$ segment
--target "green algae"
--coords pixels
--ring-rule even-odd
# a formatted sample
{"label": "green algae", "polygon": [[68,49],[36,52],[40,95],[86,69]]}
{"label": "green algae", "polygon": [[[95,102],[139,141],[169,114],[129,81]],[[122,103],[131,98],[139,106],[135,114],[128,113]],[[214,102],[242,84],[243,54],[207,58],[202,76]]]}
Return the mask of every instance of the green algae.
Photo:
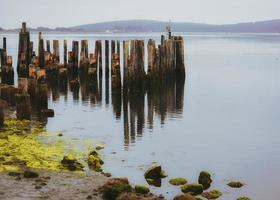
{"label": "green algae", "polygon": [[[47,133],[42,123],[36,121],[20,120],[13,118],[6,118],[4,126],[0,131],[0,172],[5,171],[21,171],[22,169],[29,168],[59,171],[69,169],[62,164],[61,162],[65,155],[69,157],[74,156],[77,162],[74,163],[79,163],[79,169],[83,169],[83,164],[77,161],[78,160],[87,161],[87,154],[79,148],[75,148],[73,144],[71,144],[70,140],[65,137],[62,138],[57,136],[57,134]],[[103,164],[103,163],[98,154],[98,162]],[[101,164],[96,166],[101,169]]]}
{"label": "green algae", "polygon": [[184,178],[173,178],[175,179],[170,179],[169,182],[171,185],[180,186],[178,185],[183,185],[187,183],[187,180]]}
{"label": "green algae", "polygon": [[250,198],[246,197],[241,197],[237,198],[237,200],[252,200]]}
{"label": "green algae", "polygon": [[150,191],[148,187],[144,185],[136,185],[135,188],[135,192],[141,194],[148,194]]}

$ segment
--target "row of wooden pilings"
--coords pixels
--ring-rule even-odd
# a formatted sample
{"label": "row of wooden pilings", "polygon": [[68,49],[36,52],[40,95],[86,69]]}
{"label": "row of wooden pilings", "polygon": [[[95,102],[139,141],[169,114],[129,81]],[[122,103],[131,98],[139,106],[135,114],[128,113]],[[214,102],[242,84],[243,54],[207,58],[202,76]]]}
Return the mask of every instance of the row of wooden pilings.
{"label": "row of wooden pilings", "polygon": [[[30,32],[27,30],[26,23],[22,23],[22,27],[19,34],[18,59],[17,58],[18,88],[11,89],[9,86],[5,87],[1,86],[1,98],[14,99],[17,107],[17,114],[19,118],[30,118],[30,107],[34,101],[42,112],[46,112],[47,108],[47,92],[46,79],[57,79],[64,83],[69,80],[70,84],[79,87],[79,78],[84,77],[91,86],[97,86],[97,80],[103,78],[102,40],[95,41],[95,51],[90,54],[88,46],[88,40],[82,40],[79,47],[79,41],[72,41],[72,50],[68,52],[67,41],[63,41],[63,61],[60,60],[60,48],[59,40],[53,40],[52,52],[51,50],[51,41],[47,40],[45,43],[41,33],[39,33],[38,40],[38,54],[36,55],[33,42],[30,39]],[[185,78],[184,49],[184,39],[180,36],[172,36],[170,35],[166,38],[162,35],[160,45],[157,45],[155,40],[150,39],[147,45],[148,69],[146,73],[145,68],[145,44],[143,40],[139,40],[123,41],[123,82],[121,76],[120,62],[121,46],[121,42],[117,40],[104,40],[105,62],[105,76],[106,84],[111,76],[111,82],[112,92],[125,93],[132,91],[142,91],[146,84],[158,79],[165,78],[172,74],[176,74],[180,79]],[[3,66],[9,66],[12,71],[11,56],[10,61],[1,66],[2,71],[1,78],[3,84],[13,85],[13,76],[4,76],[3,71]],[[109,63],[111,61],[111,70]]]}

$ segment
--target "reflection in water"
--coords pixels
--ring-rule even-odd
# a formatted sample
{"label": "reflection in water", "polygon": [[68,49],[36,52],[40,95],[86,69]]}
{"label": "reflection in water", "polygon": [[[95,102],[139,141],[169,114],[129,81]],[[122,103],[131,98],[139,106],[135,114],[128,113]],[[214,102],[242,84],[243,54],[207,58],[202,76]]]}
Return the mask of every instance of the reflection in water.
{"label": "reflection in water", "polygon": [[[90,106],[95,107],[102,106],[102,103],[109,104],[111,98],[112,109],[116,119],[119,120],[123,119],[124,145],[127,149],[130,144],[135,143],[137,137],[142,137],[143,132],[145,125],[152,130],[154,125],[156,116],[163,125],[167,119],[168,115],[174,115],[181,116],[183,109],[185,77],[181,78],[175,75],[171,75],[160,79],[146,81],[144,90],[131,90],[127,91],[126,87],[115,87],[110,90],[109,78],[105,80],[105,88],[102,87],[102,78],[99,77],[98,84],[91,84],[84,76],[79,76],[79,80],[64,81],[58,80],[48,80],[49,93],[48,96],[52,98],[53,101],[59,101],[59,96],[64,96],[64,101],[66,102],[69,91],[72,95],[75,104],[81,100],[84,105],[90,104]],[[105,92],[105,102],[102,101],[102,96]]]}

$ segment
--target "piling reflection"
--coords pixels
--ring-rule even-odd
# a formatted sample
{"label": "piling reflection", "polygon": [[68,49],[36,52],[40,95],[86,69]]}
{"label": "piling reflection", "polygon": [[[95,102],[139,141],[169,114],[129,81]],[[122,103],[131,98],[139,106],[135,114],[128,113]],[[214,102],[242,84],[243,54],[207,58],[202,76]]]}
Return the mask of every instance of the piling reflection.
{"label": "piling reflection", "polygon": [[[74,103],[82,102],[83,105],[89,105],[92,107],[99,107],[103,104],[108,105],[110,101],[111,108],[117,121],[123,122],[123,128],[124,138],[123,138],[125,149],[137,141],[137,138],[141,138],[144,132],[144,128],[153,129],[154,125],[157,121],[162,125],[165,124],[169,117],[174,117],[173,114],[177,117],[181,117],[183,110],[185,77],[173,75],[154,80],[149,80],[145,82],[143,90],[127,90],[125,85],[117,87],[109,87],[110,79],[105,79],[105,87],[101,87],[103,86],[102,78],[98,80],[97,85],[90,84],[86,77],[80,75],[79,79],[69,80],[65,82],[50,80],[47,81],[49,90],[48,96],[54,101],[60,101],[60,96],[64,96],[64,101],[67,101],[67,96],[71,95],[73,99]],[[79,85],[75,83],[79,81]],[[103,100],[102,96],[106,96]]]}

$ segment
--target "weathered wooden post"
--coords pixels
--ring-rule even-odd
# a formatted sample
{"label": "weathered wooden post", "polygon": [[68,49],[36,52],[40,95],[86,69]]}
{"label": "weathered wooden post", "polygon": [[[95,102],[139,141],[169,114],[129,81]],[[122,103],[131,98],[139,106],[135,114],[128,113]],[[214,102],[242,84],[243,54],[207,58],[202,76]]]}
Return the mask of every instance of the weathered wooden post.
{"label": "weathered wooden post", "polygon": [[174,38],[175,40],[175,44],[176,60],[175,58],[176,66],[176,71],[177,75],[182,75],[180,76],[185,77],[185,71],[184,54],[184,42],[183,37],[179,36]]}
{"label": "weathered wooden post", "polygon": [[118,53],[117,55],[116,53],[112,55],[113,57],[113,62],[111,68],[111,76],[112,90],[121,88],[121,82],[120,65]]}
{"label": "weathered wooden post", "polygon": [[150,78],[154,76],[155,76],[155,74],[157,70],[157,61],[156,48],[156,44],[154,40],[150,39],[148,42],[148,49],[147,47],[148,51],[148,75]]}
{"label": "weathered wooden post", "polygon": [[17,69],[19,77],[26,77],[28,73],[28,67],[31,61],[30,46],[30,34],[28,30],[27,32],[26,23],[24,22],[23,21],[21,30],[19,34],[19,39],[18,54],[18,58]]}
{"label": "weathered wooden post", "polygon": [[59,46],[59,40],[53,40],[53,60],[54,64],[59,64],[60,62]]}
{"label": "weathered wooden post", "polygon": [[90,66],[88,70],[88,76],[90,83],[90,85],[95,87],[97,90],[97,59],[95,53],[91,53],[90,56]]}
{"label": "weathered wooden post", "polygon": [[108,79],[109,77],[109,41],[107,40],[105,40],[105,79]]}
{"label": "weathered wooden post", "polygon": [[39,62],[39,66],[42,70],[45,66],[45,62],[44,51],[45,53],[44,46],[44,40],[42,38],[42,34],[43,33],[39,32],[39,37],[38,42],[39,40],[38,49]]}
{"label": "weathered wooden post", "polygon": [[78,69],[78,64],[79,50],[79,42],[77,41],[73,41],[72,51],[73,55],[73,61],[74,67]]}
{"label": "weathered wooden post", "polygon": [[67,67],[67,40],[64,40],[64,67]]}
{"label": "weathered wooden post", "polygon": [[111,40],[111,66],[112,68],[113,60],[113,54],[115,54],[115,47],[116,49],[115,41],[113,40]]}
{"label": "weathered wooden post", "polygon": [[6,50],[7,50],[7,48],[6,37],[3,37],[3,49]]}
{"label": "weathered wooden post", "polygon": [[50,40],[46,40],[46,48],[47,50],[46,51],[50,53],[51,53],[50,46]]}
{"label": "weathered wooden post", "polygon": [[128,64],[129,48],[129,41],[123,41],[123,60],[124,74],[124,78],[127,78],[128,76]]}
{"label": "weathered wooden post", "polygon": [[82,72],[86,72],[87,74],[89,66],[88,51],[88,41],[86,40],[82,40],[81,43],[80,61],[80,65],[79,70]]}
{"label": "weathered wooden post", "polygon": [[120,59],[120,42],[121,41],[117,40],[117,53]]}
{"label": "weathered wooden post", "polygon": [[31,117],[31,109],[30,96],[27,91],[28,83],[26,78],[19,78],[18,81],[18,92],[15,96],[16,106],[16,114],[18,119],[30,119]]}
{"label": "weathered wooden post", "polygon": [[[6,62],[1,68],[1,82],[5,84],[12,85],[14,84],[14,71],[12,65],[12,57],[10,56],[5,56],[7,55],[3,56],[6,57],[6,61],[4,62]],[[4,52],[5,54],[7,53],[5,52]]]}
{"label": "weathered wooden post", "polygon": [[102,78],[102,44],[101,40],[97,40],[95,43],[95,53],[97,60],[97,64],[99,73],[99,77]]}

